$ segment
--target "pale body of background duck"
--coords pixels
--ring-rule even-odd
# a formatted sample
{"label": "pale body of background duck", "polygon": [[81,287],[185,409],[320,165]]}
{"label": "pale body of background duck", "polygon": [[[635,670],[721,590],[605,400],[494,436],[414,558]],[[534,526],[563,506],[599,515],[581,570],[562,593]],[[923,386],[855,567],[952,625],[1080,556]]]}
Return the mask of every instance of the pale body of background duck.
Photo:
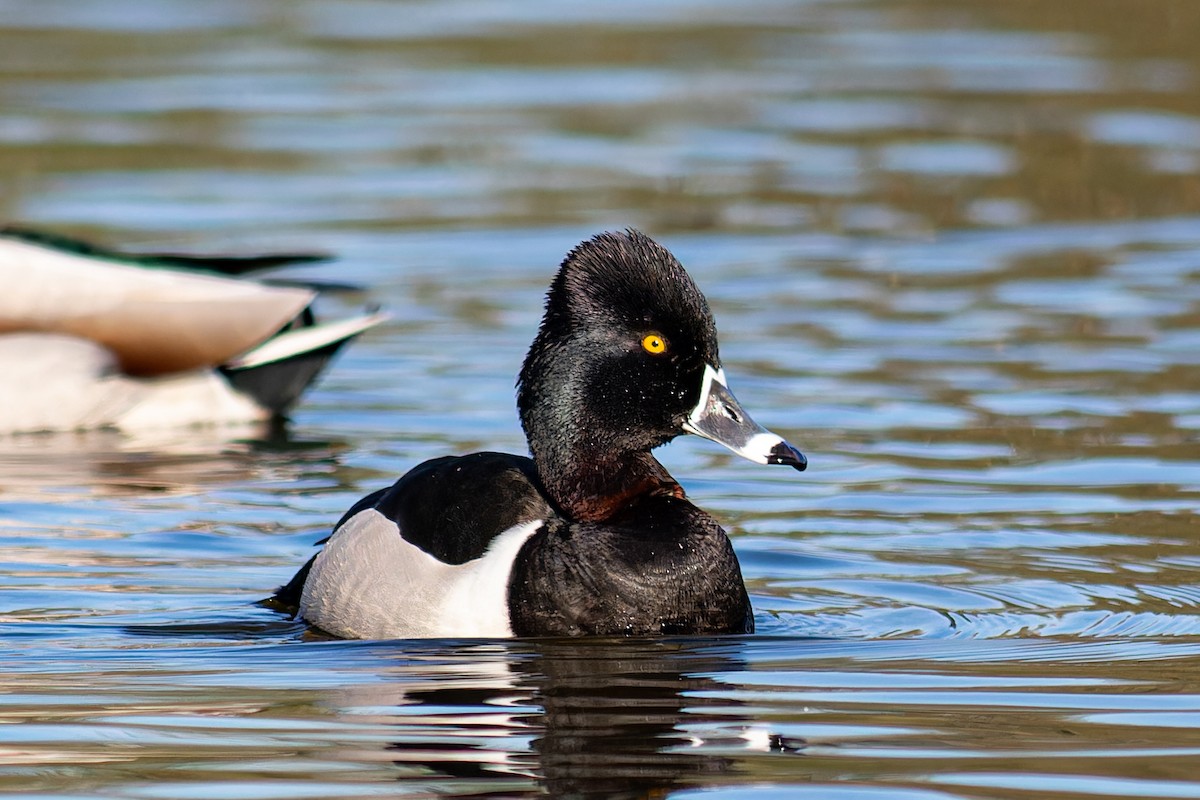
{"label": "pale body of background duck", "polygon": [[0,230],[0,370],[0,434],[113,428],[128,430],[259,421],[285,414],[343,344],[386,318],[378,312],[318,325],[310,309],[318,290],[303,285],[276,285],[229,277],[249,271],[322,258],[306,254],[230,257],[126,254],[51,235],[17,229]]}

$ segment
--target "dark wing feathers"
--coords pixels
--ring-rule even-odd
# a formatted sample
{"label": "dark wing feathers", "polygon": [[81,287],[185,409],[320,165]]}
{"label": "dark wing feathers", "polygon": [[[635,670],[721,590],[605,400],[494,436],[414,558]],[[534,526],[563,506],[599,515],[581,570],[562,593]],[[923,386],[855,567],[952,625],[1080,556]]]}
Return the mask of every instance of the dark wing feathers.
{"label": "dark wing feathers", "polygon": [[330,256],[318,253],[278,253],[249,256],[206,256],[169,253],[130,253],[108,248],[79,239],[45,231],[12,225],[0,227],[0,236],[77,255],[151,267],[214,272],[227,275],[240,275],[250,272],[286,265],[328,261]]}
{"label": "dark wing feathers", "polygon": [[[372,508],[395,523],[404,539],[446,564],[461,564],[482,556],[496,536],[518,524],[551,518],[557,515],[545,497],[531,459],[503,453],[481,452],[463,456],[448,456],[429,460],[412,469],[391,486],[371,493],[354,504],[335,525],[334,532],[361,511]],[[303,588],[316,555],[265,603],[269,607],[294,612],[298,609]]]}
{"label": "dark wing feathers", "polygon": [[494,538],[515,525],[551,517],[554,513],[541,488],[531,459],[502,453],[482,452],[464,456],[448,456],[430,460],[414,468],[377,499],[373,508],[396,523],[405,539],[444,563],[461,564],[482,556]]}

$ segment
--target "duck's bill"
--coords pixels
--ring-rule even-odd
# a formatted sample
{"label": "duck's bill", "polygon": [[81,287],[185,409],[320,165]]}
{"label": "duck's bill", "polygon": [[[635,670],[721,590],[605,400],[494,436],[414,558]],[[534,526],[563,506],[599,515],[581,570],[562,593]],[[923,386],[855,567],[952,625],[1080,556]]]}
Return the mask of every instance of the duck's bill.
{"label": "duck's bill", "polygon": [[761,464],[785,464],[803,472],[807,465],[807,458],[784,439],[759,425],[745,412],[727,386],[723,370],[706,365],[700,399],[697,405],[683,426],[685,431],[717,442],[744,458]]}

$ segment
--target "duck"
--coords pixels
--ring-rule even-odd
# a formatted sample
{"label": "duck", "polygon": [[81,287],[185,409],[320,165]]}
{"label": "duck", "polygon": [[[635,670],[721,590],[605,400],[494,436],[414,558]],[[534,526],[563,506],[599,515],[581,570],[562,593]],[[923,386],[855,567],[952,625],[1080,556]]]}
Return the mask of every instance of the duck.
{"label": "duck", "polygon": [[247,274],[274,267],[325,260],[322,254],[290,253],[232,256],[125,252],[56,233],[19,226],[0,227],[0,371],[0,435],[114,429],[132,433],[190,426],[236,425],[284,418],[344,344],[388,318],[379,309],[327,323],[318,323],[312,307],[321,289],[342,287],[245,279]]}
{"label": "duck", "polygon": [[712,440],[750,461],[806,469],[808,459],[785,439],[755,423],[730,390],[718,351],[716,326],[705,297],[673,254],[641,231],[601,232],[573,248],[562,262],[546,295],[543,318],[517,378],[517,406],[530,455],[484,452],[433,458],[357,502],[340,519],[317,553],[265,602],[321,633],[342,639],[475,638],[729,634],[754,632],[754,616],[735,551],[717,519],[695,505],[651,451],[685,432]]}

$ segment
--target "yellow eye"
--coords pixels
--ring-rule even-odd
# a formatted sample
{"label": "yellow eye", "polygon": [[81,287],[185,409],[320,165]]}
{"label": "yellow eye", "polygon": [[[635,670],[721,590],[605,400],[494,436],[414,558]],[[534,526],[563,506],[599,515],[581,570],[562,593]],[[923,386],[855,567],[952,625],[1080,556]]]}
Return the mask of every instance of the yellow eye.
{"label": "yellow eye", "polygon": [[642,340],[642,347],[649,353],[656,355],[664,353],[667,347],[665,339],[660,335],[656,333],[652,333],[645,336]]}

